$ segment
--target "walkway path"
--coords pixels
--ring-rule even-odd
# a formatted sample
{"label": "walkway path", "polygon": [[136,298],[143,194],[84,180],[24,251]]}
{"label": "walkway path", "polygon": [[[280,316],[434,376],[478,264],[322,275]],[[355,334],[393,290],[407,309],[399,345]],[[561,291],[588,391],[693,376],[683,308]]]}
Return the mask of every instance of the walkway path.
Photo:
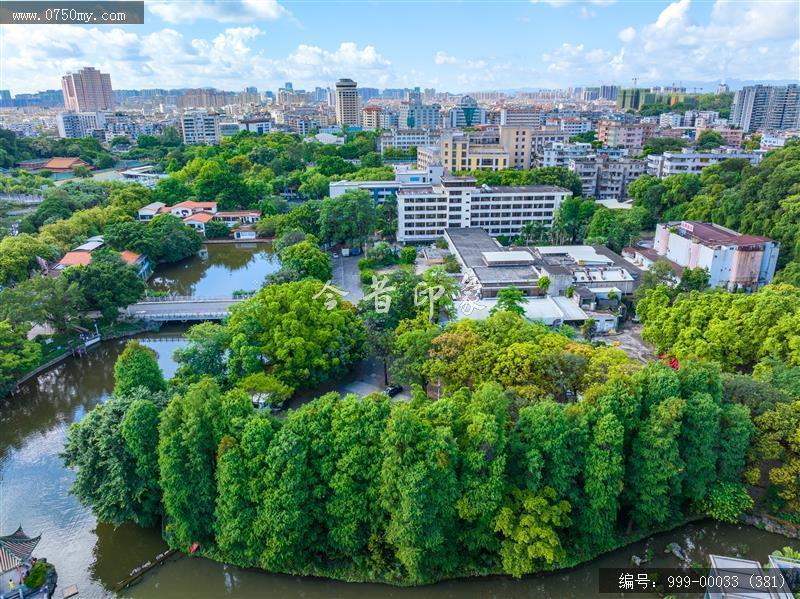
{"label": "walkway path", "polygon": [[182,296],[178,297],[150,298],[129,306],[126,311],[129,316],[147,321],[187,321],[220,320],[227,316],[230,306],[239,302],[244,301],[245,297],[203,297]]}

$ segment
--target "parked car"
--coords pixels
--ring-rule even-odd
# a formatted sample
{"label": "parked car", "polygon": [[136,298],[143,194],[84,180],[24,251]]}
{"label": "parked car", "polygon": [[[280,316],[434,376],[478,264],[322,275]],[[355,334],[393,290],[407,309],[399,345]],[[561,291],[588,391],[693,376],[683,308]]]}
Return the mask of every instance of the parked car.
{"label": "parked car", "polygon": [[332,258],[339,258],[339,253],[337,252],[333,252],[332,254]]}
{"label": "parked car", "polygon": [[390,397],[394,397],[403,391],[403,387],[399,385],[389,385],[384,389],[384,393]]}

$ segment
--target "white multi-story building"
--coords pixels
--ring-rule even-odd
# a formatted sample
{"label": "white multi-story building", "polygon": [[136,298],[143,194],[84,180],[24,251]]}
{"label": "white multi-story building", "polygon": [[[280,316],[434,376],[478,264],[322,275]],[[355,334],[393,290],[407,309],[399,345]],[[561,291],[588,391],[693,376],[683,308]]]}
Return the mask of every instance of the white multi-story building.
{"label": "white multi-story building", "polygon": [[104,130],[106,122],[105,113],[101,112],[62,112],[57,115],[56,119],[59,137],[64,138],[79,138],[91,136],[97,131]]}
{"label": "white multi-story building", "polygon": [[381,153],[390,148],[401,149],[405,151],[412,147],[434,146],[439,144],[441,139],[440,132],[427,129],[402,129],[394,128],[387,131],[382,132],[379,139],[379,148]]}
{"label": "white multi-story building", "polygon": [[665,178],[672,175],[688,173],[693,174],[698,174],[706,167],[733,158],[747,159],[755,166],[759,164],[764,154],[763,150],[753,152],[724,147],[705,152],[699,152],[686,148],[679,152],[665,152],[660,155],[648,155],[647,160],[647,173],[660,178]]}
{"label": "white multi-story building", "polygon": [[202,111],[191,111],[184,113],[181,121],[184,144],[201,144],[210,145],[219,143],[222,138],[219,115]]}
{"label": "white multi-story building", "polygon": [[515,236],[526,223],[537,221],[548,227],[552,225],[554,216],[563,201],[572,195],[570,191],[557,186],[524,186],[502,187],[478,186],[475,177],[443,176],[440,183],[427,186],[401,187],[398,192],[398,228],[397,239],[404,242],[429,241],[441,237],[447,228],[459,228],[482,227],[492,236],[502,235]]}
{"label": "white multi-story building", "polygon": [[336,82],[336,121],[338,125],[352,126],[357,127],[360,123],[359,99],[356,82],[350,79],[341,79]]}
{"label": "white multi-story building", "polygon": [[657,254],[684,268],[706,268],[709,273],[709,286],[722,287],[732,291],[741,289],[752,291],[770,283],[774,276],[780,247],[779,243],[766,237],[754,235],[744,235],[716,224],[693,221],[684,221],[674,223],[658,224],[656,228],[654,247]]}
{"label": "white multi-story building", "polygon": [[333,198],[338,197],[351,190],[361,190],[368,191],[372,196],[376,204],[384,201],[391,196],[397,196],[400,189],[406,189],[423,186],[428,186],[440,183],[444,172],[443,166],[432,166],[428,168],[415,168],[410,165],[394,165],[395,177],[392,181],[351,181],[345,180],[329,183],[329,197]]}
{"label": "white multi-story building", "polygon": [[580,159],[570,159],[568,166],[569,171],[576,173],[580,177],[582,184],[582,196],[586,198],[594,198],[601,201],[609,200],[624,201],[628,196],[628,186],[645,172],[646,165],[644,161],[627,158],[623,159],[612,159],[602,156],[596,156]]}
{"label": "white multi-story building", "polygon": [[664,113],[659,116],[658,124],[661,127],[678,128],[684,125],[684,116],[678,113]]}
{"label": "white multi-story building", "polygon": [[526,127],[538,127],[542,126],[544,120],[543,115],[540,109],[533,107],[507,107],[501,109],[499,125]]}
{"label": "white multi-story building", "polygon": [[542,167],[550,167],[554,166],[567,167],[572,159],[580,159],[588,157],[595,154],[591,144],[581,142],[572,144],[570,143],[557,142],[555,143],[550,143],[539,152],[536,162],[537,166]]}

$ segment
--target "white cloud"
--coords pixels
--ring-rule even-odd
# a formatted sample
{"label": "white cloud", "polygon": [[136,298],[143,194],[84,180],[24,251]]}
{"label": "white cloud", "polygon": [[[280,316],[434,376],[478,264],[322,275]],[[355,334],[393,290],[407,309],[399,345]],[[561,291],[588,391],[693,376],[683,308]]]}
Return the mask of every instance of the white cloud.
{"label": "white cloud", "polygon": [[148,10],[170,24],[183,24],[192,23],[198,20],[211,20],[224,23],[271,21],[291,14],[275,0],[196,0],[176,2],[147,2]]}
{"label": "white cloud", "polygon": [[435,56],[434,59],[435,64],[439,65],[450,64],[457,64],[457,59],[453,56],[449,55],[442,51],[438,51]]}
{"label": "white cloud", "polygon": [[789,61],[777,59],[765,62],[753,46],[756,42],[779,56],[782,51],[786,52],[800,30],[800,4],[780,1],[760,0],[736,1],[716,0],[706,24],[695,22],[690,15],[690,0],[680,0],[667,6],[659,15],[655,22],[641,27],[638,34],[637,63],[651,67],[658,77],[671,77],[688,80],[712,80],[732,77],[746,79],[789,79],[797,77],[796,57],[788,57]]}
{"label": "white cloud", "polygon": [[620,31],[618,35],[620,40],[626,43],[630,43],[635,39],[636,35],[636,29],[633,27],[627,27]]}
{"label": "white cloud", "polygon": [[[372,46],[359,46],[349,41],[332,50],[301,44],[287,56],[269,56],[256,44],[265,34],[257,26],[230,27],[210,38],[189,38],[174,29],[168,28],[143,35],[119,29],[85,28],[73,25],[43,25],[32,28],[7,26],[2,29],[4,52],[2,71],[4,84],[15,93],[58,88],[63,74],[89,64],[111,74],[114,87],[118,89],[133,88],[213,86],[236,91],[246,85],[264,87],[288,79],[304,85],[327,84],[342,76],[378,83],[390,80],[393,76],[390,63]],[[39,66],[34,71],[30,67],[34,64]]]}

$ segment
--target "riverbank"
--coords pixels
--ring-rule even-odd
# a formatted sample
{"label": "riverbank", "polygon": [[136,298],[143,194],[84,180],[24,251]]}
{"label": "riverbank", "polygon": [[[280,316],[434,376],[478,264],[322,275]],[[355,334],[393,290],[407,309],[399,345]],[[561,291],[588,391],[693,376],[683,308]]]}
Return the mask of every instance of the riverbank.
{"label": "riverbank", "polygon": [[[45,353],[44,348],[41,363],[33,369],[25,373],[14,382],[8,394],[13,395],[19,392],[19,387],[28,381],[60,364],[65,360],[75,355],[77,351],[88,351],[96,342],[88,344],[76,334],[58,344],[56,350]],[[116,323],[106,328],[101,328],[99,342],[130,337],[146,332],[159,330],[161,323],[140,321],[136,323]]]}

